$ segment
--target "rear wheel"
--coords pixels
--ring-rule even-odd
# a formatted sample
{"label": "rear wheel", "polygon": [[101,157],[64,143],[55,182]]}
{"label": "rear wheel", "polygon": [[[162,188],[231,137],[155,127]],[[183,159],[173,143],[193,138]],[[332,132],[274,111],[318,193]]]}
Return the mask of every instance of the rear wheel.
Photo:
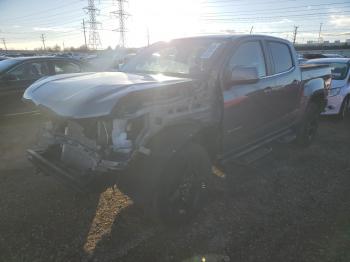
{"label": "rear wheel", "polygon": [[319,122],[320,112],[319,106],[315,103],[311,103],[307,108],[304,116],[299,127],[297,134],[297,144],[302,147],[308,147],[313,141],[314,140],[317,133],[318,127]]}

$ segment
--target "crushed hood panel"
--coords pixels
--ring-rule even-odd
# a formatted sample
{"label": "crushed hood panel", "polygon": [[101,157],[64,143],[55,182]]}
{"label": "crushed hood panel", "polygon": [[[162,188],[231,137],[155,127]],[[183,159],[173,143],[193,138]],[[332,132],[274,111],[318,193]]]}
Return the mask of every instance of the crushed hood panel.
{"label": "crushed hood panel", "polygon": [[130,74],[119,72],[105,72],[103,73],[92,73],[70,74],[61,75],[44,78],[36,82],[27,89],[23,96],[24,100],[30,100],[36,105],[47,109],[61,116],[71,118],[84,118],[104,116],[110,114],[116,104],[120,98],[131,92],[173,84],[180,82],[187,82],[191,79],[178,78],[161,75],[146,75]]}

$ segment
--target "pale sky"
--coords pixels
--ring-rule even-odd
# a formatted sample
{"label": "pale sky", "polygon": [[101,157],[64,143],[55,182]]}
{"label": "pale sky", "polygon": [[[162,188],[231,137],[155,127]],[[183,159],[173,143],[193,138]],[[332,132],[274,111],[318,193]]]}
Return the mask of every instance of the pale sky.
{"label": "pale sky", "polygon": [[[319,26],[322,22],[322,38],[329,41],[350,39],[350,2],[341,0],[224,0],[129,0],[125,5],[126,10],[131,16],[126,20],[127,30],[127,47],[139,47],[147,44],[147,29],[149,33],[151,43],[178,37],[202,34],[221,33],[249,33],[253,26],[253,33],[260,33],[282,37],[291,40],[295,24],[298,26],[297,42],[305,42],[309,40],[318,41]],[[82,28],[82,20],[88,21],[89,17],[83,9],[87,4],[88,0],[0,0],[0,39],[5,38],[8,49],[30,49],[43,47],[39,36],[44,33],[46,40],[46,46],[58,45],[68,47],[73,46],[77,47],[84,44],[84,38]],[[114,48],[119,42],[119,34],[112,29],[118,28],[118,20],[110,14],[116,7],[113,0],[95,0],[96,7],[100,9],[97,19],[101,23],[98,28],[103,49],[109,46]],[[87,27],[87,39],[89,39],[89,31]],[[4,48],[1,40],[0,47]]]}

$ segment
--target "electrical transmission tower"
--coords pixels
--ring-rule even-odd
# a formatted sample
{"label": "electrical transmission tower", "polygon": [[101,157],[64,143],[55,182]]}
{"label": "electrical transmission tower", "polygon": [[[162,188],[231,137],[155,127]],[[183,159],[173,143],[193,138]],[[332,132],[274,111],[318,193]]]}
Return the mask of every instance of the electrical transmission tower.
{"label": "electrical transmission tower", "polygon": [[96,50],[97,48],[101,46],[101,42],[98,30],[98,25],[100,24],[96,19],[97,14],[99,13],[99,9],[95,7],[95,1],[93,0],[88,0],[88,6],[84,8],[89,16],[89,22],[88,20],[89,26],[89,42],[88,46],[92,49]]}
{"label": "electrical transmission tower", "polygon": [[126,19],[131,15],[126,12],[125,13],[124,3],[128,2],[125,0],[114,0],[114,4],[117,8],[117,10],[116,11],[112,11],[111,14],[117,17],[119,23],[119,27],[113,31],[119,32],[119,44],[121,47],[125,47],[126,45],[126,34],[127,30],[126,25]]}

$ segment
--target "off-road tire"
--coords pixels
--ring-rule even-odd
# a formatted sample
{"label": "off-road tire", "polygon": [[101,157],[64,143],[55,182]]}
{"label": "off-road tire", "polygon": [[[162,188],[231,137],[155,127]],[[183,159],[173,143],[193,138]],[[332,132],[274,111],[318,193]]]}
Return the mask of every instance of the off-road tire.
{"label": "off-road tire", "polygon": [[305,148],[311,145],[317,134],[318,127],[320,115],[320,107],[315,103],[310,103],[307,108],[305,112],[304,116],[301,122],[297,131],[297,135],[296,142],[298,146]]}
{"label": "off-road tire", "polygon": [[349,118],[350,116],[349,104],[350,102],[350,97],[349,95],[345,97],[341,106],[340,111],[338,115],[338,119],[340,120],[344,120]]}
{"label": "off-road tire", "polygon": [[200,145],[190,142],[180,150],[165,164],[159,179],[156,192],[153,199],[153,203],[156,214],[166,225],[180,225],[188,222],[195,217],[207,201],[209,186],[212,174],[212,168],[210,158],[206,150]]}
{"label": "off-road tire", "polygon": [[[155,221],[170,226],[177,226],[189,222],[196,215],[207,200],[209,185],[208,181],[213,178],[210,158],[205,148],[192,142],[187,142],[177,150],[173,150],[169,153],[165,153],[164,149],[167,145],[153,147],[150,156],[141,158],[126,175],[125,186],[121,186],[122,190],[130,196],[136,205],[144,209],[146,217],[150,218]],[[176,202],[176,192],[184,193],[188,193],[185,198],[185,208],[181,207],[182,201]],[[186,182],[188,182],[192,185],[186,188]],[[130,190],[124,191],[124,189],[133,187],[130,192]],[[192,173],[186,171],[193,171]]]}

